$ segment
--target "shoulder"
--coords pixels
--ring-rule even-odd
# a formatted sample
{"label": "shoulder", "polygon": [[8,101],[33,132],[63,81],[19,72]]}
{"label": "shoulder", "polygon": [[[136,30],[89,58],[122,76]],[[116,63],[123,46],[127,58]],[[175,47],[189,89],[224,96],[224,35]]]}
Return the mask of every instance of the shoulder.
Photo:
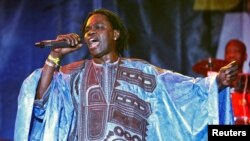
{"label": "shoulder", "polygon": [[130,63],[139,64],[143,64],[152,65],[147,61],[142,59],[134,58],[122,58],[121,61],[125,63]]}
{"label": "shoulder", "polygon": [[163,73],[167,70],[156,66],[145,60],[136,58],[123,58],[121,59],[122,65],[122,66],[130,68],[138,69],[140,70],[157,72],[159,74]]}
{"label": "shoulder", "polygon": [[81,60],[79,61],[78,61],[65,65],[60,68],[60,71],[64,73],[69,74],[76,71],[81,70],[84,66],[84,62],[85,64],[86,60]]}

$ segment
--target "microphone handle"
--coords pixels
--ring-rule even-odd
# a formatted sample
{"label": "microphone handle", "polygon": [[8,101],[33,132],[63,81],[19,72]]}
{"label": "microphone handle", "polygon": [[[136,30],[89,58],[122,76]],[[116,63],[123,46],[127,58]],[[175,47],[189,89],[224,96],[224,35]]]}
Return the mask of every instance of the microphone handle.
{"label": "microphone handle", "polygon": [[35,46],[42,48],[48,47],[52,47],[65,48],[71,47],[71,45],[69,45],[66,41],[62,40],[61,41],[55,40],[45,40],[47,41],[43,41],[35,43]]}

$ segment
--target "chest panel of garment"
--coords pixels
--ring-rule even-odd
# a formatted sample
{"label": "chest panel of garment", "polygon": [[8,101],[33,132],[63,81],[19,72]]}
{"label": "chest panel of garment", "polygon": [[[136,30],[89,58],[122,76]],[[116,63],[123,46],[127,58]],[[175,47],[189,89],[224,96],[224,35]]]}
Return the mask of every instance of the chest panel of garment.
{"label": "chest panel of garment", "polygon": [[[131,74],[132,70],[124,69],[119,67],[119,69],[113,66],[102,69],[96,70],[91,63],[86,67],[85,73],[81,82],[81,90],[80,92],[82,96],[80,101],[82,101],[80,110],[79,114],[81,115],[79,121],[81,126],[78,135],[82,140],[97,140],[102,139],[111,140],[118,137],[121,139],[132,140],[133,138],[139,140],[145,140],[147,128],[146,127],[148,124],[146,119],[148,118],[151,113],[150,104],[142,100],[135,94],[128,92],[116,89],[113,87],[119,85],[118,80],[124,80],[126,76],[122,76],[117,74]],[[137,73],[137,79],[139,76],[140,83],[136,83],[147,91],[153,89],[155,82],[152,81],[153,77],[152,78],[148,75],[141,73]],[[111,123],[116,126],[110,129],[107,129],[107,124]],[[146,83],[141,83],[141,80],[148,80],[153,82]],[[128,82],[134,85],[134,81],[133,82],[129,81]],[[124,134],[121,134],[121,131],[124,131]],[[148,84],[145,86],[140,84]],[[115,70],[116,72],[111,72]]]}

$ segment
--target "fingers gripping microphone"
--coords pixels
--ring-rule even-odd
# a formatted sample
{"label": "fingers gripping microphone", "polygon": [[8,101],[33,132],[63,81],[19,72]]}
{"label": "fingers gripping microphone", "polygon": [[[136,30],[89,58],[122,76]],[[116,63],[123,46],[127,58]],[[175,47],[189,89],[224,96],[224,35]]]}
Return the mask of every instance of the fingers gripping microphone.
{"label": "fingers gripping microphone", "polygon": [[66,42],[68,41],[62,40],[46,40],[39,42],[35,43],[35,46],[42,48],[49,47],[56,47],[60,48],[73,47],[68,43]]}

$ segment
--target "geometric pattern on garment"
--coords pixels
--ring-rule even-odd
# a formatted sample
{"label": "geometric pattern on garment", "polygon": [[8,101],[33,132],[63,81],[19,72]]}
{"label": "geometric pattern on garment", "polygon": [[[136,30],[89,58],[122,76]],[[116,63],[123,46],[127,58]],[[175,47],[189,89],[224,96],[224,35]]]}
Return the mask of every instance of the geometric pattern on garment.
{"label": "geometric pattern on garment", "polygon": [[[147,119],[151,113],[150,104],[144,101],[139,98],[135,94],[127,92],[120,90],[112,89],[111,100],[109,101],[105,98],[105,94],[97,74],[96,73],[93,63],[85,63],[84,73],[81,82],[80,97],[81,105],[79,110],[78,123],[78,140],[82,141],[91,140],[145,140],[147,128]],[[147,74],[139,73],[139,80],[136,84],[148,91],[154,89],[155,85],[155,80]],[[128,72],[124,66],[121,70],[119,66],[117,74],[117,75],[126,72],[131,74],[131,68]],[[146,83],[142,83],[141,79],[147,81]],[[117,76],[116,79],[122,80],[122,78]],[[119,84],[117,80],[115,80],[114,84]],[[131,79],[130,80],[126,80],[126,82],[131,83]],[[138,70],[134,71],[138,74]]]}
{"label": "geometric pattern on garment", "polygon": [[127,82],[131,84],[134,84],[142,88],[146,91],[149,92],[153,92],[156,86],[156,82],[155,77],[154,75],[147,74],[142,72],[141,70],[131,68],[121,67],[120,65],[117,75],[117,79],[126,81]]}
{"label": "geometric pattern on garment", "polygon": [[[150,104],[140,99],[135,95],[134,94],[119,90],[115,90],[112,96],[112,99],[110,104],[109,113],[109,117],[108,121],[114,123],[118,125],[122,125],[123,129],[121,127],[117,126],[114,130],[114,135],[115,133],[119,136],[124,136],[127,140],[131,140],[136,139],[145,140],[147,128],[148,123],[146,119],[148,118],[151,113]],[[138,134],[133,136],[128,133],[128,131],[132,131],[132,132]],[[139,135],[143,138],[141,139],[136,135]],[[125,129],[126,129],[124,133],[120,133]]]}

